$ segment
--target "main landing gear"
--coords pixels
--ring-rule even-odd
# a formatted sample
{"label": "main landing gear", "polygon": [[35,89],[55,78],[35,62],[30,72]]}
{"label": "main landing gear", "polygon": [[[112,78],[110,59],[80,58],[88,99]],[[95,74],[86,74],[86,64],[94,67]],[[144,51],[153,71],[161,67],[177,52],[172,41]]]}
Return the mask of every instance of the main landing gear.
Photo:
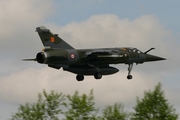
{"label": "main landing gear", "polygon": [[133,62],[132,64],[128,64],[128,74],[127,79],[132,79],[134,77],[131,75],[131,71],[133,67]]}
{"label": "main landing gear", "polygon": [[[97,79],[101,79],[102,78],[102,74],[99,72],[98,72],[94,74],[94,78]],[[76,77],[77,81],[83,81],[84,79],[84,75],[77,75]]]}
{"label": "main landing gear", "polygon": [[101,79],[102,78],[102,74],[99,72],[98,72],[94,74],[94,78],[97,79]]}
{"label": "main landing gear", "polygon": [[84,79],[84,75],[77,75],[76,77],[77,81],[83,81]]}
{"label": "main landing gear", "polygon": [[101,79],[102,77],[101,71],[100,71],[99,67],[97,67],[92,64],[89,64],[88,62],[88,66],[93,67],[95,69],[96,73],[94,74],[94,78],[97,79]]}
{"label": "main landing gear", "polygon": [[[88,64],[88,66],[93,67],[96,72],[95,71],[94,78],[97,79],[101,79],[102,77],[101,71],[100,71],[99,67],[97,67],[91,64]],[[83,81],[84,79],[84,75],[82,75],[78,74],[76,77],[77,81]]]}

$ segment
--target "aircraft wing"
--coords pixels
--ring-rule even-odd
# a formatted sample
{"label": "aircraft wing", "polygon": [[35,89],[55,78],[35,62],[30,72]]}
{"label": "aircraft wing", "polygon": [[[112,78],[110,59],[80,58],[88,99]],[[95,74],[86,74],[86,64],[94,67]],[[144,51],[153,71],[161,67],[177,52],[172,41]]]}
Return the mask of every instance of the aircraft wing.
{"label": "aircraft wing", "polygon": [[89,51],[85,53],[87,55],[85,56],[98,55],[111,55],[117,53],[118,53],[118,51],[112,50],[95,50],[93,51]]}
{"label": "aircraft wing", "polygon": [[84,61],[94,61],[100,56],[106,56],[116,54],[118,53],[118,51],[112,50],[94,50],[90,51],[86,51],[84,54],[84,58],[83,56],[82,59]]}

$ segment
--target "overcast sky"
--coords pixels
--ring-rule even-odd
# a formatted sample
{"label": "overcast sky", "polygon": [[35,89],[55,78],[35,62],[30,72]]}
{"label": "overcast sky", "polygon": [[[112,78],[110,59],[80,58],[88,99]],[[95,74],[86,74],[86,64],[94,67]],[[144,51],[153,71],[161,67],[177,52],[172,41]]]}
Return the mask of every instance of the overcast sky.
{"label": "overcast sky", "polygon": [[[133,108],[136,104],[136,98],[138,95],[141,99],[145,90],[153,89],[160,81],[162,84],[162,88],[165,92],[166,97],[171,105],[180,113],[180,86],[180,78],[179,74],[180,70],[180,23],[180,14],[179,10],[180,2],[179,0],[150,0],[152,1],[137,0],[72,0],[0,0],[0,87],[0,119],[6,119],[10,118],[12,113],[16,112],[20,104],[23,104],[27,102],[35,102],[37,98],[37,94],[44,89],[48,91],[53,90],[67,94],[72,94],[76,90],[80,91],[80,93],[89,93],[90,89],[94,89],[96,106],[102,109],[106,105],[111,105],[116,102],[120,102],[124,104],[127,111],[133,111]],[[165,61],[146,63],[139,65],[134,65],[132,70],[133,80],[126,80],[127,72],[127,65],[122,64],[113,66],[118,68],[120,71],[113,75],[107,76],[103,76],[101,80],[95,80],[94,77],[85,77],[84,82],[77,82],[75,78],[75,74],[53,69],[35,62],[24,62],[20,59],[27,58],[34,58],[38,52],[42,50],[43,46],[35,30],[35,28],[42,25],[50,29],[54,33],[56,33],[67,42],[75,48],[121,47],[135,47],[143,51],[145,51],[153,47],[157,48],[149,53],[166,58],[168,59]]]}

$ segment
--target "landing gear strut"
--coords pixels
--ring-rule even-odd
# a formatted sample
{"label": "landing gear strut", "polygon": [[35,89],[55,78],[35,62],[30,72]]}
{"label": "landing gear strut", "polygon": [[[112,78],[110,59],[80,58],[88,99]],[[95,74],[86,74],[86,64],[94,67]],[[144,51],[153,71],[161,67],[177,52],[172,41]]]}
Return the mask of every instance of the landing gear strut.
{"label": "landing gear strut", "polygon": [[128,64],[128,74],[127,79],[132,79],[134,77],[131,75],[131,71],[133,67],[133,64]]}
{"label": "landing gear strut", "polygon": [[94,78],[97,79],[101,79],[102,77],[101,71],[100,71],[99,67],[97,67],[92,64],[89,64],[88,62],[88,66],[93,67],[95,69],[96,73],[94,74]]}
{"label": "landing gear strut", "polygon": [[77,75],[76,77],[77,81],[83,81],[84,80],[84,76],[82,75]]}

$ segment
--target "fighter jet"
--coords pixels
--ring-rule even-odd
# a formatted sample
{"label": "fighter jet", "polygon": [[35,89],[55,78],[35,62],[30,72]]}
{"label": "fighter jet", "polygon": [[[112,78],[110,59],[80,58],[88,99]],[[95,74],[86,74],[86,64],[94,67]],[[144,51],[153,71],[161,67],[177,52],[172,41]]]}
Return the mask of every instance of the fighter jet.
{"label": "fighter jet", "polygon": [[128,66],[128,72],[127,79],[132,79],[131,71],[134,63],[137,64],[141,64],[145,62],[150,62],[164,60],[166,59],[164,58],[148,54],[147,53],[155,48],[152,48],[146,51],[147,52],[142,52],[136,48],[125,47],[115,48],[108,48],[86,49],[76,49],[67,43],[56,34],[52,33],[50,30],[43,26],[41,26],[36,28],[36,32],[38,32],[40,38],[44,46],[44,48],[41,52],[37,53],[36,58],[32,59],[23,59],[26,61],[36,61],[41,64],[46,64],[50,67],[53,68],[58,69],[62,68],[64,71],[68,71],[77,74],[76,78],[78,82],[79,81],[83,81],[85,75],[90,76],[94,76],[95,79],[101,79],[103,75],[108,75],[117,73],[119,70],[116,68],[109,65],[116,64],[127,64]]}

